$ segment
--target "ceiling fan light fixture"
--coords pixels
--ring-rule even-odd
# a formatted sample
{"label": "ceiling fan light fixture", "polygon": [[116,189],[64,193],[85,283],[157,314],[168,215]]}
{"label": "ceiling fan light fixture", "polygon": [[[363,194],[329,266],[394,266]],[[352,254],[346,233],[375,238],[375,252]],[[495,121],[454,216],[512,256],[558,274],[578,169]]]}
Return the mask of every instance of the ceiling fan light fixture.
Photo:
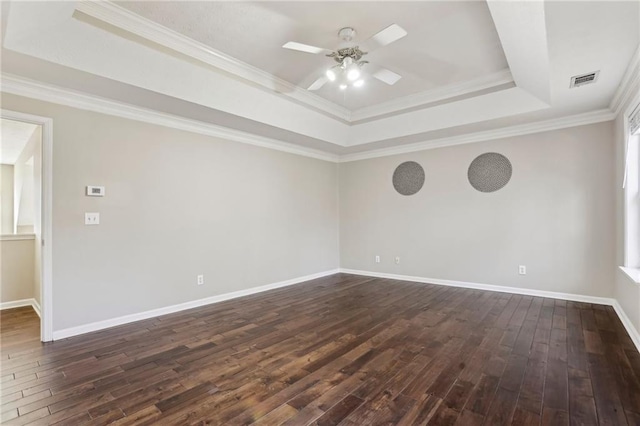
{"label": "ceiling fan light fixture", "polygon": [[328,80],[332,82],[336,80],[337,76],[337,74],[335,68],[335,67],[328,69],[325,74]]}
{"label": "ceiling fan light fixture", "polygon": [[341,64],[343,69],[348,69],[354,62],[353,58],[349,56],[347,56],[343,59]]}
{"label": "ceiling fan light fixture", "polygon": [[332,82],[343,92],[351,87],[358,88],[366,85],[366,80],[372,77],[389,85],[397,83],[401,76],[387,69],[377,66],[372,70],[367,69],[369,73],[363,73],[361,69],[369,61],[361,59],[375,49],[386,46],[406,36],[408,32],[396,24],[392,24],[358,45],[352,43],[356,33],[352,27],[345,27],[340,30],[338,35],[343,41],[336,50],[317,47],[291,41],[286,43],[282,48],[315,54],[323,54],[334,61],[334,65],[323,72],[306,90],[313,91],[319,90],[326,82]]}
{"label": "ceiling fan light fixture", "polygon": [[359,79],[361,75],[361,72],[359,66],[355,63],[348,67],[346,71],[347,73],[347,79],[351,81],[355,81]]}

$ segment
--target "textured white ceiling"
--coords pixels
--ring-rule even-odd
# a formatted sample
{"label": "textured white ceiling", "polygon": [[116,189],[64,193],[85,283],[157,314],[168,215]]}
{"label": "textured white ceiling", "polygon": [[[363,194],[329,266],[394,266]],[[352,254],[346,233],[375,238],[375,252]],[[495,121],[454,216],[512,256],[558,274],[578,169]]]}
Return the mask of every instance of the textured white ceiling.
{"label": "textured white ceiling", "polygon": [[29,140],[38,126],[33,124],[16,121],[2,118],[0,121],[0,132],[1,136],[0,143],[0,164],[14,164],[23,150]]}
{"label": "textured white ceiling", "polygon": [[392,23],[399,24],[409,32],[405,38],[371,53],[364,58],[398,73],[404,77],[392,87],[371,78],[364,88],[341,92],[335,86],[328,84],[317,92],[320,96],[353,110],[412,94],[489,75],[508,68],[497,33],[485,1],[385,2],[119,2],[119,4],[133,12],[294,84],[306,87],[327,68],[334,64],[332,58],[287,50],[280,47],[289,40],[334,49],[341,43],[336,33],[341,27],[350,26],[357,30],[356,43],[361,42]]}

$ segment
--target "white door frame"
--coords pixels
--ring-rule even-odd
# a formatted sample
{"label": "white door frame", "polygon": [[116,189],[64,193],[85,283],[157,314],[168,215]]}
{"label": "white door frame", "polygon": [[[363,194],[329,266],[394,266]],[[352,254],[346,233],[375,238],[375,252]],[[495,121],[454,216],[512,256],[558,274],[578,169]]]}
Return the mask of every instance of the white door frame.
{"label": "white door frame", "polygon": [[42,185],[41,232],[42,236],[41,276],[41,341],[46,342],[53,340],[53,299],[52,295],[53,289],[52,260],[52,199],[53,177],[53,119],[29,114],[1,109],[0,116],[4,118],[41,125],[42,129]]}

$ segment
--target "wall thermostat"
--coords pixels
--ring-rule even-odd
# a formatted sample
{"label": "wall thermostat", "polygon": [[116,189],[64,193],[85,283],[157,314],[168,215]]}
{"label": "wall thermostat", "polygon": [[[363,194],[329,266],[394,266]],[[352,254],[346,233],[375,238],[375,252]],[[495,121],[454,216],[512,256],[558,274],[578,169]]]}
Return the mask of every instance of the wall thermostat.
{"label": "wall thermostat", "polygon": [[103,197],[105,194],[105,187],[103,186],[87,186],[86,189],[86,196]]}

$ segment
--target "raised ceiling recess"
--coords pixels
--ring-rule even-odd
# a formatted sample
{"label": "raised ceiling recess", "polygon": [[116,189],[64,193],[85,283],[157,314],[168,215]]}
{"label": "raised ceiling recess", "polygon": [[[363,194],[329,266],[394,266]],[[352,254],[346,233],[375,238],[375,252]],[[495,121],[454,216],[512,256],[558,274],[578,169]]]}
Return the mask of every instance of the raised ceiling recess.
{"label": "raised ceiling recess", "polygon": [[[323,75],[332,62],[324,55],[352,46],[359,46],[366,54],[363,59],[370,62],[361,69],[370,76],[379,71],[373,66],[379,66],[390,72],[365,81],[367,90],[341,90],[332,84],[325,84],[313,93],[350,110],[354,110],[405,96],[491,76],[509,68],[488,7],[485,1],[439,2],[325,2],[319,1],[289,2],[161,2],[125,1],[117,4],[149,20],[306,90]],[[403,77],[394,86],[381,81],[396,75]],[[291,41],[297,49],[283,49]],[[296,51],[306,48],[307,55]]]}

